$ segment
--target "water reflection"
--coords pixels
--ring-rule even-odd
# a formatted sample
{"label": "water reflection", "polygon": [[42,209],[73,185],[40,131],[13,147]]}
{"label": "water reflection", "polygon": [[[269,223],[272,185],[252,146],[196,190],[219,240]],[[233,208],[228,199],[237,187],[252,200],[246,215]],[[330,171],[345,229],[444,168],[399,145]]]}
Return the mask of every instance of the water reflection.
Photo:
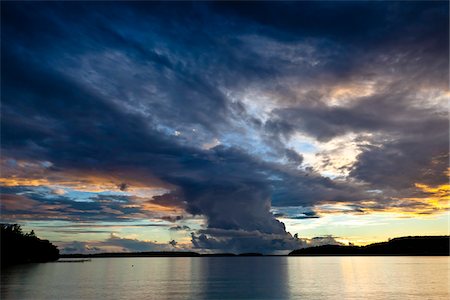
{"label": "water reflection", "polygon": [[450,294],[448,286],[450,257],[207,257],[195,258],[97,258],[85,263],[51,263],[23,265],[1,270],[1,299],[34,299],[168,299],[172,300],[185,299],[209,299],[213,300],[224,299],[372,299],[449,299]]}
{"label": "water reflection", "polygon": [[450,292],[448,287],[449,277],[449,257],[290,257],[288,267],[290,294],[290,299],[421,299],[450,299]]}
{"label": "water reflection", "polygon": [[287,257],[235,257],[231,258],[223,257],[211,257],[196,260],[199,265],[199,272],[194,272],[200,275],[199,280],[203,282],[202,287],[202,291],[194,298],[201,299],[289,299],[289,290],[287,274]]}
{"label": "water reflection", "polygon": [[18,299],[21,292],[20,290],[5,287],[15,286],[19,286],[25,289],[32,289],[35,281],[38,279],[39,274],[38,270],[39,268],[39,264],[29,264],[27,265],[23,265],[11,266],[1,270],[1,299]]}

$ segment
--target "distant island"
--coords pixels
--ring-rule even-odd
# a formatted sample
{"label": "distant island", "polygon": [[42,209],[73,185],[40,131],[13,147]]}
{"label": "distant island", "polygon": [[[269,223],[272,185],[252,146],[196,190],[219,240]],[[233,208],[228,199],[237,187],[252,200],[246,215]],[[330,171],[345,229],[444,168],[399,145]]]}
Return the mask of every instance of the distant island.
{"label": "distant island", "polygon": [[0,234],[1,254],[1,267],[23,263],[56,261],[59,257],[59,252],[58,248],[47,240],[40,239],[35,235],[33,230],[29,233],[23,233],[20,225],[14,224],[0,224],[1,236]]}
{"label": "distant island", "polygon": [[264,256],[260,253],[243,253],[239,254],[227,253],[221,253],[201,254],[196,252],[186,251],[157,251],[151,252],[131,252],[109,253],[105,253],[83,254],[63,254],[59,257],[64,258],[85,258],[106,257],[110,258],[117,257],[219,257],[242,256]]}
{"label": "distant island", "polygon": [[410,237],[403,237],[391,239],[387,242],[376,243],[364,246],[354,246],[328,245],[305,248],[292,251],[289,255],[294,256],[362,256],[366,255],[381,256],[391,256],[395,255],[402,256],[449,256],[450,236],[414,236]]}

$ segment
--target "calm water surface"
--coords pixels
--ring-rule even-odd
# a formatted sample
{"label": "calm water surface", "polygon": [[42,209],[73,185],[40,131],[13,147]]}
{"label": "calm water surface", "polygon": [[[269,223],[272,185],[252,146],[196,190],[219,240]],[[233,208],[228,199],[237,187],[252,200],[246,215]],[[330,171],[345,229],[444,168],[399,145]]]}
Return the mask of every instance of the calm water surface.
{"label": "calm water surface", "polygon": [[450,299],[449,287],[450,257],[210,257],[208,258],[96,258],[89,262],[79,263],[48,263],[17,266],[1,272],[1,299],[168,299],[172,300],[185,299],[363,299]]}

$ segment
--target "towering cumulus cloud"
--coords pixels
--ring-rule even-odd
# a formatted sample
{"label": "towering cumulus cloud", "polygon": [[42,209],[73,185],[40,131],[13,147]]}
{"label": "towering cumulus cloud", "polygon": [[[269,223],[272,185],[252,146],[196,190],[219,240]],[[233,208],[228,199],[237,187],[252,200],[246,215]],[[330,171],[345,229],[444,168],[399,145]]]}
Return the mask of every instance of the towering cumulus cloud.
{"label": "towering cumulus cloud", "polygon": [[74,227],[87,223],[117,225],[150,221],[160,231],[154,236],[171,235],[171,246],[106,233],[103,242],[111,247],[131,245],[129,249],[164,249],[172,247],[194,248],[202,251],[271,252],[300,248],[305,242],[288,232],[282,220],[316,219],[330,212],[329,207],[356,214],[390,211],[419,215],[433,215],[449,209],[446,203],[449,131],[446,104],[448,100],[448,2],[366,2],[188,3],[139,2],[135,3],[9,3],[2,3],[2,109],[1,113],[2,187],[2,220],[10,222],[59,221]]}

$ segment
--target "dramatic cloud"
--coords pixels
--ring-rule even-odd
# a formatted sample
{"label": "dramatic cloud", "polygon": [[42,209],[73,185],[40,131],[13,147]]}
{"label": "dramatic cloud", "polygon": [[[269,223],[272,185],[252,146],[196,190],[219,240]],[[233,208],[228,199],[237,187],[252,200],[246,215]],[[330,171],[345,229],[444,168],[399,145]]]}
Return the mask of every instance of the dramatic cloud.
{"label": "dramatic cloud", "polygon": [[[277,218],[300,219],[317,218],[330,212],[325,205],[341,206],[345,212],[364,213],[393,210],[421,214],[441,213],[449,208],[441,203],[447,195],[449,134],[447,108],[448,95],[448,2],[302,3],[118,3],[2,3],[2,109],[1,114],[2,162],[2,219],[9,221],[54,220],[77,222],[128,222],[132,220],[150,220],[164,224],[168,233],[184,235],[196,249],[244,252],[268,252],[288,250],[304,246],[307,242],[291,235]],[[136,251],[159,248],[151,243],[111,236],[105,243],[112,247]],[[66,248],[98,247],[80,242]],[[168,247],[179,246],[178,237]]]}

